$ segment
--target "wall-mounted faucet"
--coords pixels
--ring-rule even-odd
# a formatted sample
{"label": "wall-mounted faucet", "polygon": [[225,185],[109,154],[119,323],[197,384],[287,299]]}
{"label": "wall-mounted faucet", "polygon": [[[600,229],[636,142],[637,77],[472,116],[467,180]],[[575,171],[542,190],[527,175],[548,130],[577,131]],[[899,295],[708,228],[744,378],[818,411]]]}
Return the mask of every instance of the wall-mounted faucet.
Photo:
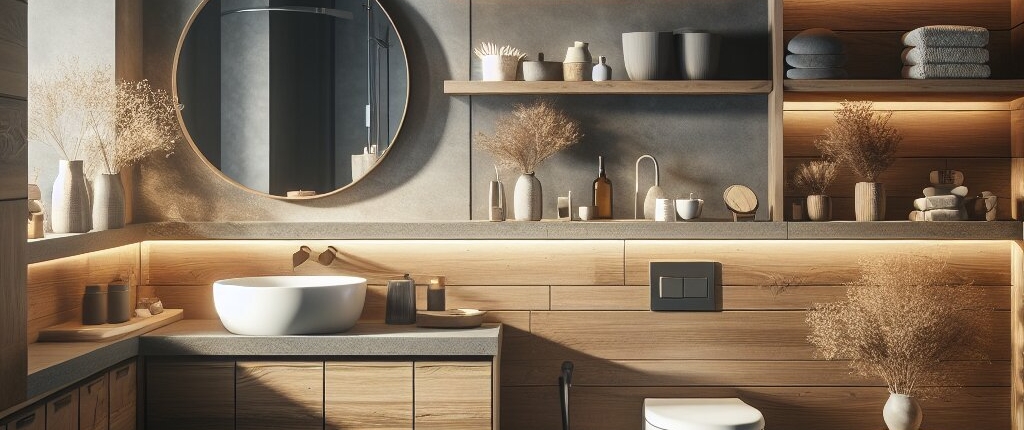
{"label": "wall-mounted faucet", "polygon": [[293,254],[292,259],[292,266],[293,270],[308,260],[312,254],[312,250],[308,246],[302,245],[298,251]]}

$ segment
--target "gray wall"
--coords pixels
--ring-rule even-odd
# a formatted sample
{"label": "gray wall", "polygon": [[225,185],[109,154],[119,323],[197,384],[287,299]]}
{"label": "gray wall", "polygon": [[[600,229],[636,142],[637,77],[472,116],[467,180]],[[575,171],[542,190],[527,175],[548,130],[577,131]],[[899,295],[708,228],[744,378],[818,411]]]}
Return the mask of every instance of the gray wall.
{"label": "gray wall", "polygon": [[[724,33],[723,77],[768,79],[770,59],[766,3],[737,0],[707,2],[578,0],[554,2],[538,0],[389,0],[382,2],[395,21],[407,49],[410,68],[410,100],[408,114],[392,151],[372,173],[342,192],[320,199],[294,202],[275,199],[238,189],[210,170],[188,145],[181,145],[170,158],[156,158],[144,164],[136,191],[136,221],[183,220],[395,221],[487,219],[484,210],[488,182],[494,173],[489,156],[472,148],[471,135],[478,131],[491,132],[496,116],[508,111],[514,103],[532,101],[527,97],[450,97],[441,93],[443,79],[463,80],[478,76],[478,65],[470,49],[481,41],[512,44],[530,52],[543,51],[553,60],[559,60],[573,40],[590,41],[593,55],[608,55],[615,79],[624,79],[619,34],[624,31],[669,30],[680,27],[703,28]],[[578,204],[588,202],[590,183],[596,174],[596,156],[603,153],[615,188],[616,218],[631,218],[635,159],[646,152],[657,157],[662,167],[662,186],[674,197],[694,191],[706,198],[705,216],[722,219],[728,215],[721,202],[721,190],[735,182],[750,186],[764,203],[767,197],[767,98],[763,96],[557,96],[552,100],[581,122],[586,136],[582,143],[552,158],[537,171],[545,190],[545,217],[554,217],[554,197],[572,190]],[[160,87],[170,88],[171,66],[179,33],[199,0],[144,3],[144,75]],[[643,174],[642,191],[650,186],[652,172]],[[510,195],[515,176],[503,173]],[[763,203],[758,218],[767,219]]]}

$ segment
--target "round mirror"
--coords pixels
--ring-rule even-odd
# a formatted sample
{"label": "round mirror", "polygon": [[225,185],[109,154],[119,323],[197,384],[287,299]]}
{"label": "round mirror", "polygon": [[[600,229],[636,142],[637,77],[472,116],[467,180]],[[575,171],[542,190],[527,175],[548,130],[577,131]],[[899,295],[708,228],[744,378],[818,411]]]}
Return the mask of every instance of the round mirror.
{"label": "round mirror", "polygon": [[177,48],[172,92],[184,106],[179,118],[191,144],[219,174],[242,187],[274,196],[309,197],[333,193],[350,185],[368,173],[390,149],[401,126],[408,102],[408,70],[404,47],[392,21],[376,0],[207,0],[199,6],[183,32]]}

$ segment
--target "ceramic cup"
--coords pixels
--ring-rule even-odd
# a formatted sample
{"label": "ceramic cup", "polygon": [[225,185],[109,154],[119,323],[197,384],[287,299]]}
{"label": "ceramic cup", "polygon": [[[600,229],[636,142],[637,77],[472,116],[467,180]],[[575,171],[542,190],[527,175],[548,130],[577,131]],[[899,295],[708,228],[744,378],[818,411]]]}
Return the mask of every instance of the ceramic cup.
{"label": "ceramic cup", "polygon": [[679,62],[679,66],[683,79],[696,80],[705,80],[712,79],[717,71],[720,46],[720,38],[717,34],[684,30],[677,30],[676,39],[677,54]]}
{"label": "ceramic cup", "polygon": [[648,80],[671,79],[675,61],[673,45],[673,36],[671,32],[631,32],[622,34],[623,52],[625,69],[630,80]]}
{"label": "ceramic cup", "polygon": [[701,199],[678,199],[675,201],[676,205],[676,210],[680,218],[687,220],[696,219],[700,217],[704,201]]}
{"label": "ceramic cup", "polygon": [[655,203],[655,221],[670,222],[675,222],[675,208],[672,200],[659,198]]}
{"label": "ceramic cup", "polygon": [[596,213],[596,207],[592,206],[580,206],[578,209],[578,213],[580,220],[584,221],[588,221],[593,219],[593,218]]}

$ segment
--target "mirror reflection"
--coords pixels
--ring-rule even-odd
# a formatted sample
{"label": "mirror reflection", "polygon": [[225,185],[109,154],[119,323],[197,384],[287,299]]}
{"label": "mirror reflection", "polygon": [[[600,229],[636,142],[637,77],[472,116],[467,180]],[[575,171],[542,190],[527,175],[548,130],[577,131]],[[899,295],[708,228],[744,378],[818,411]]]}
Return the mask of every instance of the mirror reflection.
{"label": "mirror reflection", "polygon": [[344,187],[364,176],[390,148],[400,127],[406,109],[408,90],[407,63],[402,43],[389,16],[376,1],[348,0],[212,0],[201,5],[179,46],[175,92],[185,109],[181,111],[182,121],[196,147],[209,163],[231,180],[249,189],[278,196],[324,194]]}

